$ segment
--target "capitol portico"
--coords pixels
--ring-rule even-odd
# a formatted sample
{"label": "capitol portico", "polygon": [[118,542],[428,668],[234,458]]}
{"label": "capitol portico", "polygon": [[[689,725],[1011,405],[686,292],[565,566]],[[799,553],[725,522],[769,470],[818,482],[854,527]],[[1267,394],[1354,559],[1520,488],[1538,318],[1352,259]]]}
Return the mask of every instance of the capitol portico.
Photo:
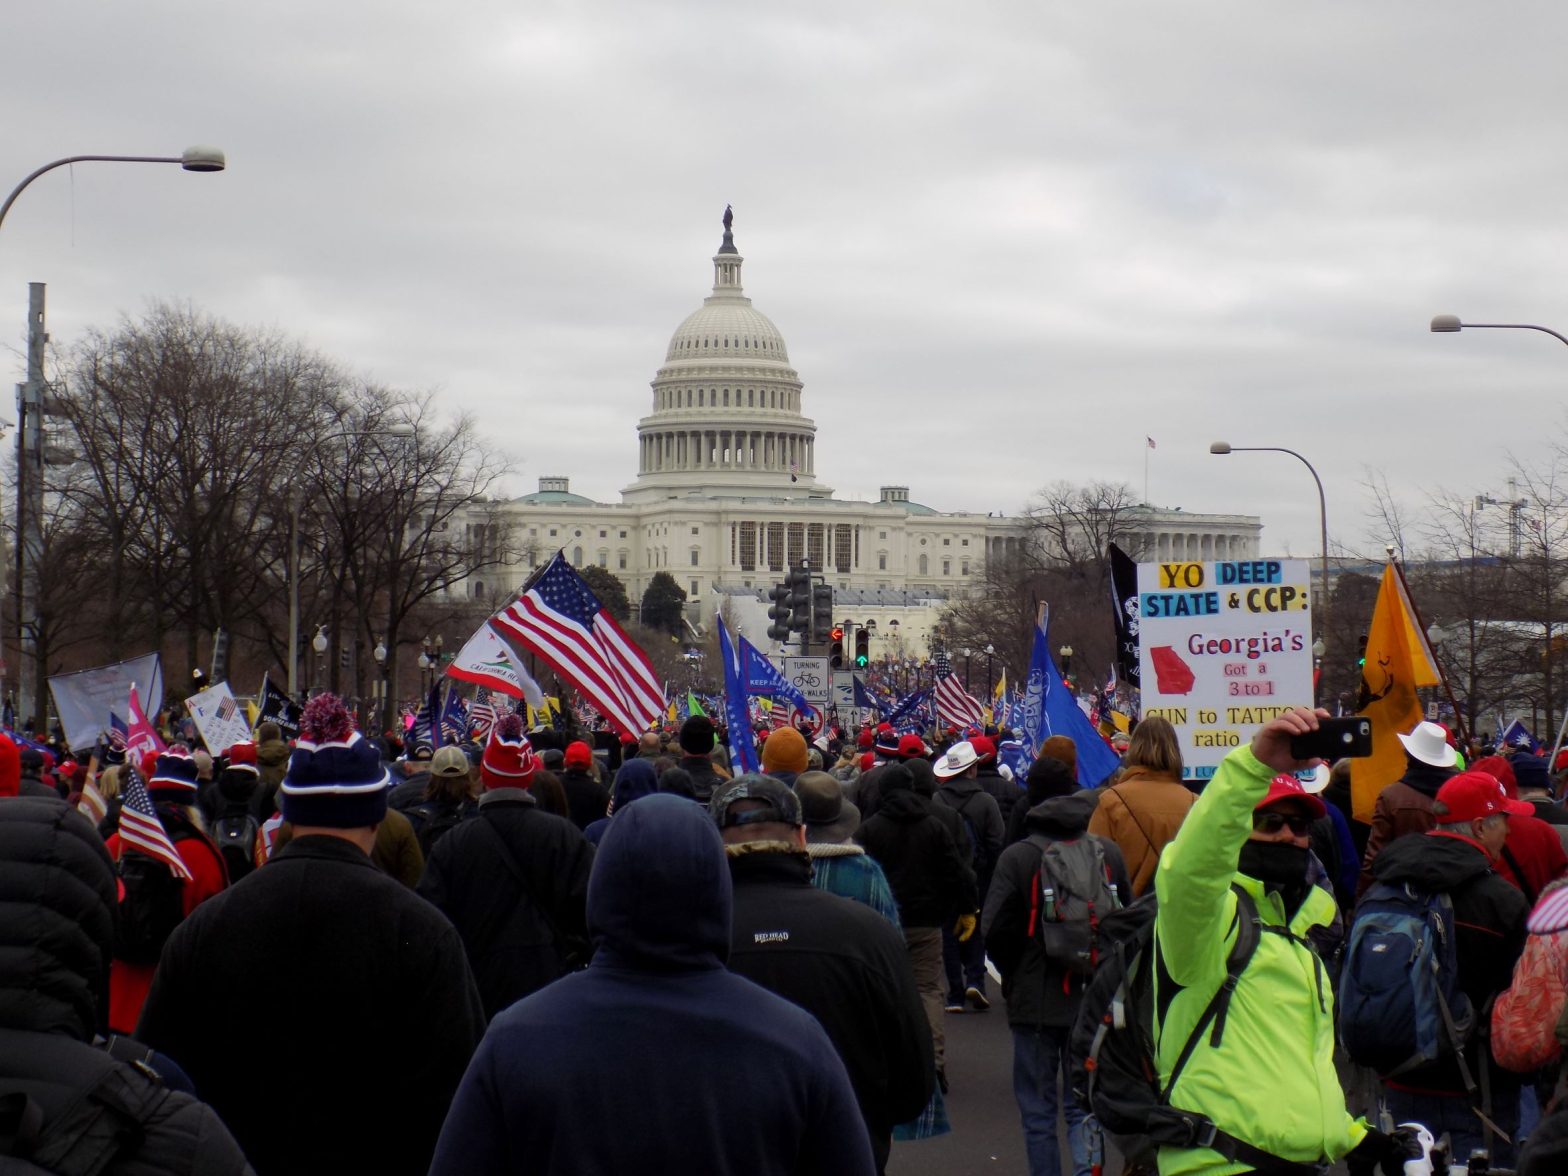
{"label": "capitol portico", "polygon": [[[913,500],[897,469],[875,502],[841,500],[816,479],[816,424],[803,413],[803,389],[780,331],[745,295],[730,213],[726,210],[722,243],[714,256],[712,293],[675,330],[652,383],[651,411],[638,420],[638,474],[613,505],[572,493],[566,475],[541,476],[538,490],[501,506],[513,547],[525,553],[517,564],[476,574],[462,589],[471,597],[492,598],[515,591],[532,570],[561,548],[573,564],[602,566],[622,580],[635,608],[654,573],[667,570],[688,594],[688,620],[701,629],[724,598],[739,602],[743,630],[760,641],[762,593],[803,558],[824,575],[860,622],[882,611],[882,631],[902,632],[911,649],[920,649],[944,602],[970,588],[985,560],[1015,557],[1030,533],[1026,520],[998,515],[940,511]],[[1261,524],[1252,516],[1200,515],[1142,507],[1132,514],[1149,558],[1208,559],[1257,555]]]}

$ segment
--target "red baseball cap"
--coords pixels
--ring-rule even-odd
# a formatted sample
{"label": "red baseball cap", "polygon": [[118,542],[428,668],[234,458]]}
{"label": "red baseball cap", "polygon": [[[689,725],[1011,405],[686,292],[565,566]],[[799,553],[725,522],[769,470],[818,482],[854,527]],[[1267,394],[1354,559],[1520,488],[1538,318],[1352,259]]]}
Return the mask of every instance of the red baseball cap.
{"label": "red baseball cap", "polygon": [[899,740],[897,747],[897,754],[900,758],[909,759],[926,758],[930,753],[930,749],[918,734],[911,733],[903,735]]}
{"label": "red baseball cap", "polygon": [[1486,772],[1470,770],[1451,777],[1439,790],[1435,799],[1448,810],[1443,823],[1461,823],[1486,817],[1496,813],[1525,816],[1534,815],[1534,806],[1527,802],[1509,799],[1501,782]]}
{"label": "red baseball cap", "polygon": [[1270,782],[1268,793],[1255,807],[1255,812],[1263,810],[1275,804],[1288,800],[1304,802],[1314,818],[1323,818],[1327,811],[1323,801],[1317,795],[1307,792],[1295,775],[1281,774],[1275,776]]}
{"label": "red baseball cap", "polygon": [[593,752],[586,742],[579,740],[568,744],[564,753],[564,767],[568,769],[585,770],[591,766],[593,758]]}

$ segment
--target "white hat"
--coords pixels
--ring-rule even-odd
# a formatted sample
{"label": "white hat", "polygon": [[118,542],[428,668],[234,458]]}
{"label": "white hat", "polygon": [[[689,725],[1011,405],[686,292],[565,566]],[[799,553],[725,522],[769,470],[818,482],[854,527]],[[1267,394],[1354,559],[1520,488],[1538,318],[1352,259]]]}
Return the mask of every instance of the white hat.
{"label": "white hat", "polygon": [[940,779],[947,779],[960,775],[976,764],[979,758],[972,744],[967,741],[962,741],[951,746],[940,760],[935,763],[933,770],[935,776]]}
{"label": "white hat", "polygon": [[1432,722],[1422,721],[1410,733],[1397,736],[1411,757],[1432,766],[1441,767],[1454,767],[1458,758],[1456,750],[1448,744],[1443,728]]}

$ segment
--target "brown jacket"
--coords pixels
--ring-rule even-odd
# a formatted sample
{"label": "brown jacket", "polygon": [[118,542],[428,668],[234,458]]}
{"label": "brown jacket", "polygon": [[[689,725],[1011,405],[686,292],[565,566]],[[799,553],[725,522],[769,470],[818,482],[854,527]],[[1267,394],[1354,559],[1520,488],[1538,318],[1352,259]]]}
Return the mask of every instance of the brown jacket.
{"label": "brown jacket", "polygon": [[[394,809],[388,809],[386,816],[377,826],[374,844],[370,857],[373,863],[388,875],[411,889],[417,886],[424,872],[424,858],[412,825],[406,816]],[[279,825],[272,849],[272,857],[293,838],[292,824],[285,821]]]}
{"label": "brown jacket", "polygon": [[1388,844],[1407,834],[1424,834],[1436,826],[1437,820],[1434,810],[1434,798],[1401,780],[1387,786],[1379,794],[1375,804],[1371,827],[1357,889],[1358,896],[1366,891],[1373,882],[1372,863]]}
{"label": "brown jacket", "polygon": [[1141,896],[1151,887],[1160,854],[1175,836],[1196,798],[1175,776],[1140,766],[1126,768],[1117,783],[1102,789],[1100,802],[1088,825],[1089,832],[1112,839],[1120,849],[1126,864],[1134,896]]}

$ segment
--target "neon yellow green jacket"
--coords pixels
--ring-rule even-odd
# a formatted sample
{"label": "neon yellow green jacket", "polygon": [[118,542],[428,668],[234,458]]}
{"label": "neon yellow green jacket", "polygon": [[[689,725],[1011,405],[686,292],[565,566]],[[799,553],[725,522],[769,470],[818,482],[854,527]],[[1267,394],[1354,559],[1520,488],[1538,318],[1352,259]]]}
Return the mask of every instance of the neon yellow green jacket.
{"label": "neon yellow green jacket", "polygon": [[[1366,1123],[1349,1115],[1333,1063],[1334,1033],[1333,995],[1327,973],[1308,946],[1266,931],[1231,1000],[1220,1047],[1210,1047],[1206,1033],[1182,1072],[1170,1099],[1172,1106],[1205,1114],[1220,1128],[1281,1158],[1298,1161],[1338,1160],[1365,1136]],[[1282,901],[1257,881],[1236,872],[1240,850],[1250,833],[1253,807],[1263,798],[1274,773],[1243,746],[1228,754],[1162,856],[1154,881],[1159,903],[1156,931],[1164,967],[1179,987],[1156,1031],[1157,1060],[1163,1084],[1207,1003],[1224,978],[1226,958],[1236,935],[1234,881],[1252,894],[1264,924],[1287,926]],[[1165,1149],[1158,1160],[1161,1176],[1225,1176],[1250,1170],[1244,1164],[1229,1164],[1210,1149]],[[1302,938],[1310,927],[1331,922],[1336,909],[1331,895],[1314,886],[1287,928]]]}

